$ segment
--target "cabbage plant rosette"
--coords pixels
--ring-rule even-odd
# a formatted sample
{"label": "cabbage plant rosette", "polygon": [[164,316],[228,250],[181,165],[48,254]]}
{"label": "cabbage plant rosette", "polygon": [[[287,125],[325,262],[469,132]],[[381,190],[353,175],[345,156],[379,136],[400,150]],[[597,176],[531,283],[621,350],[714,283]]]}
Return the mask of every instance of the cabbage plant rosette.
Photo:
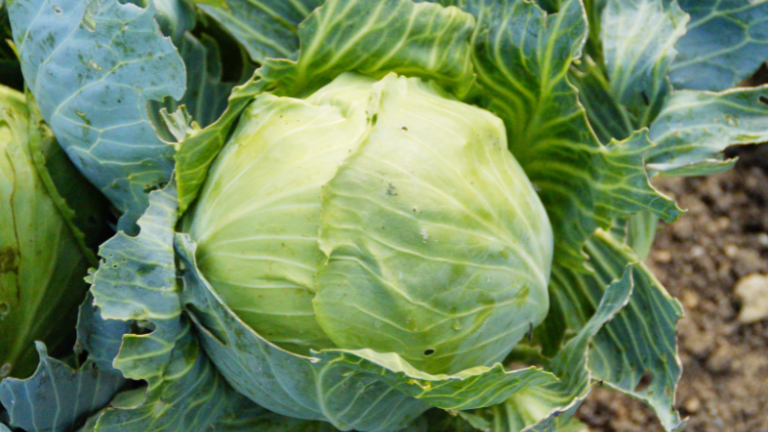
{"label": "cabbage plant rosette", "polygon": [[[679,311],[629,249],[600,229],[588,254],[608,254],[586,268],[581,248],[598,228],[609,229],[613,221],[645,209],[672,220],[679,209],[649,185],[642,155],[652,146],[643,130],[624,141],[602,146],[592,133],[572,87],[559,74],[584,42],[583,6],[577,1],[564,2],[559,13],[547,18],[534,3],[509,7],[473,2],[464,9],[400,0],[376,1],[327,1],[300,25],[301,50],[296,60],[267,60],[251,82],[234,90],[228,109],[217,123],[204,130],[180,127],[176,170],[181,217],[175,242],[183,273],[182,303],[195,325],[205,352],[230,385],[262,407],[284,416],[329,422],[339,430],[394,431],[408,427],[435,430],[487,429],[492,422],[503,422],[507,430],[569,428],[569,420],[594,381],[586,362],[590,341],[602,344],[597,366],[611,374],[626,357],[603,354],[645,334],[643,329],[595,340],[599,331],[627,305],[638,282],[643,286],[638,301],[657,302],[660,318],[650,323],[670,335]],[[515,75],[502,63],[519,55],[504,37],[489,37],[528,15],[540,44],[551,44],[551,82],[530,82],[531,88],[542,85],[541,107],[551,119],[520,123],[525,115],[545,115],[523,109],[503,89]],[[669,376],[657,379],[657,398],[669,398],[678,372],[673,343],[658,356],[672,356]],[[420,416],[431,407],[446,410],[459,417]],[[670,409],[662,420],[670,430],[681,423]],[[509,21],[495,21],[488,12],[497,8],[510,16]],[[619,377],[627,387],[640,376]],[[653,400],[663,410],[667,399]],[[539,128],[522,134],[518,127]]]}
{"label": "cabbage plant rosette", "polygon": [[[123,213],[115,236],[99,247],[100,268],[88,276],[93,300],[80,312],[79,340],[102,372],[118,371],[134,383],[99,411],[78,381],[91,370],[65,371],[70,387],[42,363],[30,380],[4,379],[0,396],[15,428],[74,427],[82,413],[93,413],[83,430],[203,430],[514,431],[580,431],[572,416],[593,385],[599,383],[648,403],[668,432],[685,425],[673,407],[680,367],[674,328],[683,311],[643,264],[659,218],[672,222],[682,211],[650,185],[650,176],[708,175],[734,166],[719,153],[728,145],[765,141],[768,87],[734,88],[720,93],[680,89],[733,86],[762,62],[759,45],[737,29],[758,29],[768,3],[642,0],[581,1],[451,0],[133,1],[27,0],[6,2],[25,82],[61,146],[74,164]],[[230,81],[241,67],[218,55],[238,47],[259,69],[242,87]],[[736,68],[725,75],[696,66],[711,60],[712,49]],[[739,22],[728,39],[710,12],[727,15]]]}
{"label": "cabbage plant rosette", "polygon": [[[313,367],[313,357],[333,356],[346,352],[373,366],[438,381],[461,375],[480,376],[507,356],[514,346],[546,317],[549,304],[547,288],[554,243],[548,217],[530,182],[507,148],[503,122],[488,112],[459,101],[429,81],[390,74],[379,80],[348,72],[303,100],[266,94],[257,97],[242,114],[237,128],[213,165],[198,201],[182,220],[183,231],[198,245],[194,254],[186,252],[187,261],[196,260],[197,281],[209,290],[206,300],[222,302],[213,317],[198,316],[212,360],[237,389],[265,407],[285,415],[333,421],[339,428],[354,422],[342,412],[329,416],[320,409],[325,402],[360,404],[371,411],[366,417],[349,410],[362,430],[397,430],[428,407],[365,373],[355,373],[347,365]],[[295,357],[285,371],[276,371],[272,363],[286,357]],[[367,417],[391,416],[389,427],[375,426]],[[295,381],[294,385],[273,389],[282,381]],[[237,339],[250,341],[240,349]],[[292,399],[308,399],[295,405]]]}

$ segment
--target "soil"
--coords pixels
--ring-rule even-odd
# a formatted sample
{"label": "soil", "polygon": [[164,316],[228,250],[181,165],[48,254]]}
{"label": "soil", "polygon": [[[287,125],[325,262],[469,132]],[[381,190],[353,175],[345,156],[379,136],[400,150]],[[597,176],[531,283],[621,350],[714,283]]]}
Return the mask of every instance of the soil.
{"label": "soil", "polygon": [[[690,417],[686,432],[768,432],[768,320],[743,325],[736,319],[742,306],[734,291],[737,281],[749,275],[768,274],[768,144],[731,150],[729,155],[741,157],[735,169],[722,174],[703,178],[661,179],[655,185],[677,201],[688,213],[671,225],[661,225],[647,262],[670,293],[678,298],[684,306],[686,316],[678,324],[679,352],[684,370],[678,389],[676,406],[683,416]],[[651,410],[640,402],[604,389],[596,389],[580,410],[579,416],[592,432],[663,432]]]}

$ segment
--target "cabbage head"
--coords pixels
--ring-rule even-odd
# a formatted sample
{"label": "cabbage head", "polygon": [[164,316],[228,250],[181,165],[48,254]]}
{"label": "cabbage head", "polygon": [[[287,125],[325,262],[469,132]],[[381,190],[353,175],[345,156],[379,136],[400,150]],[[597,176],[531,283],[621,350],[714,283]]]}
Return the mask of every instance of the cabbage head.
{"label": "cabbage head", "polygon": [[[74,341],[74,326],[77,319],[77,308],[83,302],[88,286],[83,279],[89,267],[96,264],[95,255],[88,246],[103,239],[107,227],[104,206],[99,193],[83,179],[58,146],[32,118],[24,94],[0,85],[0,336],[0,379],[10,376],[26,377],[36,369],[38,354],[33,341],[43,341],[53,354],[70,351]],[[70,206],[77,206],[77,214]]]}
{"label": "cabbage head", "polygon": [[235,132],[212,167],[198,202],[182,223],[198,246],[196,256],[200,271],[223,301],[250,327],[272,343],[303,356],[327,348],[368,349],[381,353],[396,353],[414,367],[432,374],[453,373],[502,361],[515,345],[545,319],[549,308],[548,285],[553,249],[553,236],[548,217],[530,181],[507,148],[503,122],[485,110],[461,102],[432,83],[391,73],[380,80],[349,72],[303,99],[262,94],[245,111]]}

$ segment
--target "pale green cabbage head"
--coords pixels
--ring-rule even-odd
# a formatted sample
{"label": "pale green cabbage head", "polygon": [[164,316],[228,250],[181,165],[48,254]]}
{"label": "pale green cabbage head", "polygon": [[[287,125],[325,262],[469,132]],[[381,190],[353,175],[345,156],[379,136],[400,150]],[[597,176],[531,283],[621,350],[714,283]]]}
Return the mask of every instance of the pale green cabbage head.
{"label": "pale green cabbage head", "polygon": [[548,217],[530,181],[507,148],[507,139],[502,121],[487,111],[461,102],[429,82],[390,74],[379,81],[348,72],[305,99],[260,95],[241,117],[239,126],[213,166],[196,206],[182,223],[198,246],[197,257],[200,269],[223,300],[247,325],[278,346],[299,354],[326,348],[365,349],[396,353],[416,367],[430,373],[450,373],[503,360],[520,339],[545,319],[549,306],[547,289],[553,250],[553,236]]}
{"label": "pale green cabbage head", "polygon": [[26,377],[34,372],[38,356],[34,342],[43,341],[52,354],[71,351],[78,308],[83,301],[88,287],[84,280],[89,267],[97,263],[90,246],[103,239],[106,226],[104,213],[106,209],[97,192],[81,178],[54,140],[45,134],[32,119],[25,95],[0,84],[0,379],[8,377]]}

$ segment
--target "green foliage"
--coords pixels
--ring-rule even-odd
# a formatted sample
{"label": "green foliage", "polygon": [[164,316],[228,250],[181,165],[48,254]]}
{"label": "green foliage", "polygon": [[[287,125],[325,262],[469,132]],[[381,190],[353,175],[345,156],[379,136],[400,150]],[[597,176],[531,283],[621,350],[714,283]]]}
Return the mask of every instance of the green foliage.
{"label": "green foliage", "polygon": [[[768,1],[618,0],[131,0],[0,0],[0,39],[0,77],[0,85],[28,88],[27,96],[0,86],[0,335],[0,404],[0,430],[167,431],[527,431],[574,432],[583,426],[572,416],[597,383],[648,403],[668,431],[680,431],[686,423],[672,407],[681,370],[674,329],[683,310],[641,262],[650,249],[658,220],[673,221],[684,212],[652,186],[652,177],[714,174],[734,166],[721,155],[727,146],[768,140],[768,87],[734,88],[767,60]],[[104,243],[114,227],[101,193],[111,202],[119,232]]]}

